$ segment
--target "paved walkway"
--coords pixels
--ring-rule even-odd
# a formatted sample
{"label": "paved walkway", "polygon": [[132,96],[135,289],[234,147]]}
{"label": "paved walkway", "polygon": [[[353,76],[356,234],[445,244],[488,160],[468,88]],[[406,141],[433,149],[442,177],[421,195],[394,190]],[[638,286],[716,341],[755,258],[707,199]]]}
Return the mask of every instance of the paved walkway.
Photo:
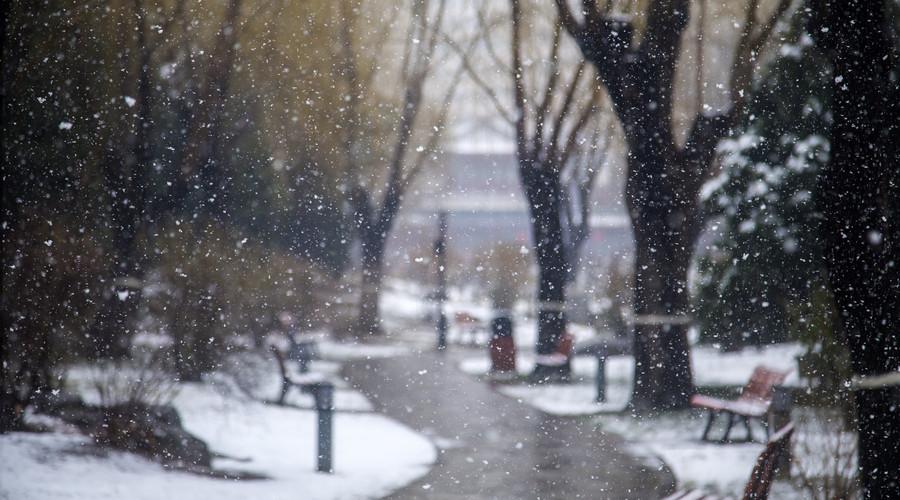
{"label": "paved walkway", "polygon": [[428,351],[395,358],[356,361],[345,365],[345,374],[356,387],[369,397],[378,410],[431,437],[439,449],[439,460],[425,477],[388,497],[395,499],[550,499],[658,499],[673,488],[674,479],[671,473],[650,468],[624,452],[626,446],[619,437],[602,432],[593,425],[589,417],[563,418],[550,416],[492,390],[488,384],[458,370],[460,354],[451,348],[451,352],[440,354]]}

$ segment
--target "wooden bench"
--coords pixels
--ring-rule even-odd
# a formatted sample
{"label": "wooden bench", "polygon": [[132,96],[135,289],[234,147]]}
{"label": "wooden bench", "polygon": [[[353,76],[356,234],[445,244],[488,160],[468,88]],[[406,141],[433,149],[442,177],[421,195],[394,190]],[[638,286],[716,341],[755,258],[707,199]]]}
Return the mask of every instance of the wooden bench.
{"label": "wooden bench", "polygon": [[319,388],[325,385],[330,385],[325,379],[323,375],[316,373],[302,373],[298,376],[292,376],[288,368],[285,354],[274,346],[270,349],[277,363],[281,380],[281,387],[279,396],[275,403],[283,406],[286,402],[286,398],[291,388],[296,388],[305,393],[311,394],[315,397]]}
{"label": "wooden bench", "polygon": [[[793,423],[789,423],[770,437],[763,452],[758,457],[748,482],[745,487],[742,500],[767,500],[776,473],[780,467],[787,466],[784,462],[784,458],[788,456],[791,435],[795,432]],[[700,490],[679,490],[663,500],[719,500],[725,498],[705,493]]]}
{"label": "wooden bench", "polygon": [[759,419],[765,427],[767,436],[770,432],[771,422],[765,418],[769,413],[774,387],[784,382],[789,372],[783,372],[761,366],[757,366],[754,370],[750,379],[736,400],[727,400],[710,397],[698,394],[692,396],[690,402],[693,407],[705,409],[709,411],[709,419],[704,430],[702,437],[704,441],[708,440],[708,435],[717,416],[723,413],[727,415],[728,419],[726,430],[720,441],[726,443],[736,419],[740,419],[743,423],[747,430],[747,437],[748,441],[753,441],[750,419]]}

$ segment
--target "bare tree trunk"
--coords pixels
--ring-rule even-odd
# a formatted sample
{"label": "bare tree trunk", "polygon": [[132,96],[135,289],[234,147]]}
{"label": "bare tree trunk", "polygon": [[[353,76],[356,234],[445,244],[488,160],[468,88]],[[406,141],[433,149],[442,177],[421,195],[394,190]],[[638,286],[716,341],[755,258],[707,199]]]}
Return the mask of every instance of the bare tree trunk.
{"label": "bare tree trunk", "polygon": [[529,89],[524,77],[524,47],[522,41],[523,28],[529,21],[523,17],[523,6],[519,0],[510,0],[512,35],[510,39],[511,63],[509,69],[512,82],[514,107],[511,113],[502,105],[493,91],[475,71],[468,71],[474,80],[488,95],[503,118],[514,127],[520,182],[529,206],[532,238],[539,272],[537,362],[530,379],[537,383],[568,379],[571,371],[569,352],[563,352],[561,341],[566,334],[565,291],[576,263],[570,259],[583,240],[573,245],[566,232],[576,228],[567,211],[569,199],[562,182],[562,170],[569,166],[578,139],[598,110],[599,94],[595,88],[589,100],[581,102],[575,98],[582,78],[589,78],[583,61],[573,67],[569,78],[564,81],[560,73],[560,44],[563,28],[558,22],[554,27],[549,57],[552,66],[545,82]]}
{"label": "bare tree trunk", "polygon": [[358,306],[358,314],[355,334],[360,335],[374,335],[382,333],[380,324],[379,301],[383,275],[383,261],[387,239],[400,206],[398,190],[389,189],[377,213],[374,208],[368,191],[362,187],[356,187],[349,196],[350,203],[353,208],[353,220],[361,248],[361,287]]}
{"label": "bare tree trunk", "polygon": [[633,391],[631,405],[634,410],[645,412],[663,409],[684,407],[693,391],[692,375],[687,337],[689,301],[687,285],[687,273],[694,242],[694,236],[686,232],[683,226],[673,225],[673,221],[681,219],[678,208],[663,196],[658,198],[631,201],[635,209],[630,210],[635,244],[635,253],[633,265],[634,279],[634,345],[635,367]]}
{"label": "bare tree trunk", "polygon": [[848,0],[822,0],[815,10],[819,15],[810,32],[834,63],[833,106],[834,123],[831,133],[831,160],[820,174],[817,197],[824,217],[821,227],[829,278],[850,352],[852,368],[858,379],[856,395],[860,477],[866,499],[894,498],[900,489],[897,466],[900,461],[900,420],[896,414],[900,402],[900,341],[897,330],[900,319],[900,273],[896,264],[898,237],[896,222],[898,163],[896,142],[900,127],[900,93],[891,78],[894,50],[886,31],[885,3]]}
{"label": "bare tree trunk", "polygon": [[[565,298],[569,263],[567,259],[561,218],[562,200],[562,189],[558,171],[551,168],[532,168],[527,164],[520,170],[530,210],[533,242],[539,271],[538,300],[538,338],[536,347],[538,356],[545,356],[556,352],[560,341],[566,330],[566,320],[564,312]],[[567,378],[571,372],[568,359],[563,365],[554,365],[549,359],[539,359],[533,378],[540,380],[551,377]]]}
{"label": "bare tree trunk", "polygon": [[357,329],[358,334],[376,335],[382,333],[379,307],[380,291],[382,286],[383,270],[384,239],[379,234],[375,234],[371,231],[366,231],[361,235],[362,265],[361,290],[360,296]]}
{"label": "bare tree trunk", "polygon": [[[630,153],[625,191],[625,198],[632,225],[635,245],[634,268],[634,345],[635,367],[633,392],[630,404],[633,410],[647,412],[686,407],[694,390],[687,337],[689,301],[687,278],[689,264],[700,226],[696,212],[700,182],[678,183],[669,178],[671,172],[690,172],[691,166],[675,146],[668,123],[668,112],[663,109],[640,111],[640,97],[624,90],[618,102]],[[665,88],[656,91],[664,94]]]}

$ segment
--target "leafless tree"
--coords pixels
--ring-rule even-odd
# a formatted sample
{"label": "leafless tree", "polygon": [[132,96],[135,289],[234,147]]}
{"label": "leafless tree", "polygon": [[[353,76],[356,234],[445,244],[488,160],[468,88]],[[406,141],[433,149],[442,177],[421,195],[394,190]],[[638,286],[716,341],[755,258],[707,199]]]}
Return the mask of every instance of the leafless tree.
{"label": "leafless tree", "polygon": [[[361,250],[361,284],[358,315],[355,328],[357,334],[374,334],[380,331],[379,297],[382,284],[385,248],[408,187],[437,151],[452,101],[462,74],[462,67],[452,70],[449,77],[440,73],[451,63],[438,51],[442,45],[446,0],[411,0],[406,6],[409,11],[400,13],[407,23],[399,72],[400,100],[390,113],[393,122],[391,137],[384,139],[390,145],[386,159],[365,153],[366,141],[372,139],[373,128],[362,121],[362,106],[378,97],[374,80],[385,77],[384,66],[375,65],[364,73],[360,63],[362,57],[371,57],[371,47],[359,47],[354,35],[358,28],[361,4],[355,0],[345,0],[340,4],[342,64],[340,70],[347,91],[347,104],[342,117],[346,157],[344,192],[352,213],[352,225],[357,235]],[[425,95],[433,88],[442,88],[437,97]],[[421,142],[414,148],[414,137]]]}
{"label": "leafless tree", "polygon": [[673,92],[682,36],[691,12],[691,0],[657,0],[649,3],[641,36],[637,37],[634,23],[616,11],[617,3],[582,0],[577,14],[567,0],[555,0],[564,27],[575,40],[586,58],[597,70],[599,83],[606,89],[624,132],[628,152],[625,197],[634,232],[636,254],[634,261],[635,382],[631,404],[636,411],[662,410],[687,406],[693,387],[687,333],[690,324],[687,273],[696,242],[704,224],[698,197],[701,185],[709,178],[718,141],[725,136],[740,117],[762,50],[780,18],[790,9],[791,0],[779,0],[769,12],[761,12],[759,0],[749,0],[733,61],[729,88],[731,108],[709,116],[699,107],[683,144],[677,142],[673,122]]}
{"label": "leafless tree", "polygon": [[[593,84],[594,72],[582,58],[565,53],[564,27],[556,18],[551,21],[550,46],[539,58],[547,64],[525,64],[528,57],[525,30],[535,27],[535,19],[519,0],[511,0],[509,10],[511,33],[508,39],[509,60],[503,60],[488,39],[484,46],[492,66],[507,71],[511,97],[501,96],[493,84],[481,76],[481,70],[459,49],[471,79],[486,95],[498,113],[514,131],[519,177],[530,211],[532,237],[539,271],[538,300],[539,318],[537,352],[541,355],[554,354],[566,328],[564,312],[566,286],[575,278],[580,251],[589,234],[591,195],[609,140],[609,125],[599,118],[603,100],[603,89]],[[570,365],[552,366],[552,357],[544,356],[533,374],[536,381],[553,376],[568,377]],[[479,12],[481,30],[487,32],[492,28],[484,12]]]}

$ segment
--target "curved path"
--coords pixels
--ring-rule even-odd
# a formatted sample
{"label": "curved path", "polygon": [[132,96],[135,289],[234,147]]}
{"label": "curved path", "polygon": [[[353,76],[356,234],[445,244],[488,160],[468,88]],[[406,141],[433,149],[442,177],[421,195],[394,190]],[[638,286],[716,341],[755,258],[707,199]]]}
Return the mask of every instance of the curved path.
{"label": "curved path", "polygon": [[565,418],[551,416],[498,393],[487,384],[461,372],[456,366],[461,358],[456,352],[440,354],[426,351],[394,358],[353,361],[345,365],[344,372],[351,383],[368,397],[379,411],[429,436],[439,448],[437,464],[422,478],[388,497],[396,499],[550,499],[657,499],[674,488],[674,479],[670,472],[650,467],[627,454],[623,440],[596,428],[589,417]]}

